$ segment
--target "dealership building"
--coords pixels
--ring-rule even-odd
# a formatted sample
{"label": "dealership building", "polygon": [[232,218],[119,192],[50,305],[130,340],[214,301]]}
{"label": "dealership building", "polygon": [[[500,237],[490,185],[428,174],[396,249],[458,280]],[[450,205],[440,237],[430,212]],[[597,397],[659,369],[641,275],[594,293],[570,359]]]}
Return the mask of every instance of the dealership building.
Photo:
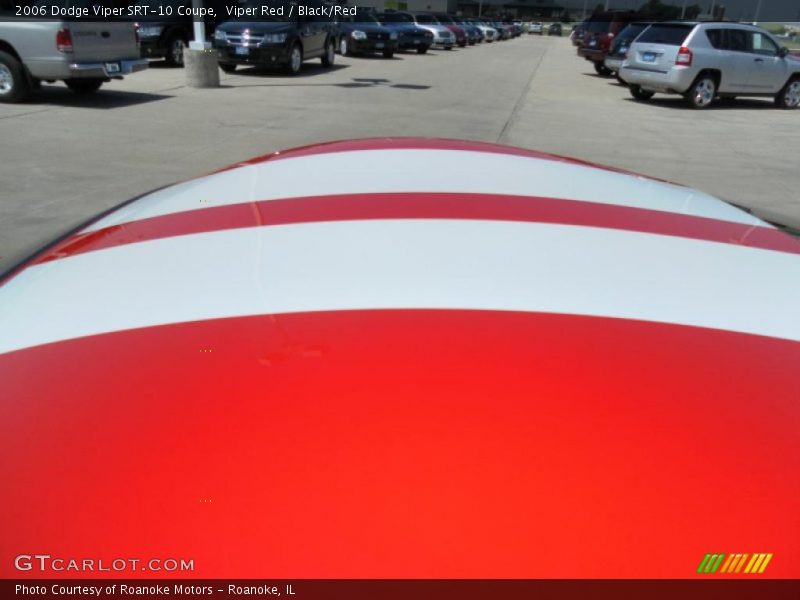
{"label": "dealership building", "polygon": [[550,0],[487,0],[483,1],[475,0],[359,0],[355,3],[360,7],[371,7],[378,11],[389,10],[399,10],[455,13],[468,16],[475,16],[479,14],[501,14],[523,19],[541,18],[546,19],[556,19],[561,17],[565,11],[564,7]]}

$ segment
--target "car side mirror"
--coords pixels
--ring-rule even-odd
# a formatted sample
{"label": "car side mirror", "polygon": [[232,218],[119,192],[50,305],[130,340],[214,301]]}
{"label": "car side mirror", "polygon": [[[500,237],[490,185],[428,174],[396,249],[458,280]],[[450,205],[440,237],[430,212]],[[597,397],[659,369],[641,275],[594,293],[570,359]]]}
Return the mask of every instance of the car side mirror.
{"label": "car side mirror", "polygon": [[778,56],[782,58],[786,57],[789,53],[789,49],[786,47],[780,47],[778,51]]}

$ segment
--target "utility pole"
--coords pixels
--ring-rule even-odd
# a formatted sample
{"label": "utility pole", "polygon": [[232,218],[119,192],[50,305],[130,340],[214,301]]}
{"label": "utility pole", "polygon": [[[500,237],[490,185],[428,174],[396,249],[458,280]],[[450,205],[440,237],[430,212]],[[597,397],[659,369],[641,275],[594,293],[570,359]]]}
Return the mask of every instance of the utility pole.
{"label": "utility pole", "polygon": [[753,20],[754,23],[757,23],[762,3],[762,0],[758,0],[758,2]]}
{"label": "utility pole", "polygon": [[[206,40],[205,31],[205,24],[203,18],[195,16],[193,19],[193,26],[194,38],[192,42],[190,42],[189,47],[194,50],[211,50],[211,44]],[[202,0],[192,0],[192,6],[195,10],[195,14],[200,14],[202,7]]]}
{"label": "utility pole", "polygon": [[[184,50],[184,69],[187,83],[190,87],[205,88],[219,87],[220,83],[219,71],[216,51],[212,49],[212,44],[207,41],[205,33],[205,24],[202,16],[193,16],[193,23],[194,39],[189,43],[189,48]],[[192,4],[195,14],[201,14],[204,0],[192,0]]]}

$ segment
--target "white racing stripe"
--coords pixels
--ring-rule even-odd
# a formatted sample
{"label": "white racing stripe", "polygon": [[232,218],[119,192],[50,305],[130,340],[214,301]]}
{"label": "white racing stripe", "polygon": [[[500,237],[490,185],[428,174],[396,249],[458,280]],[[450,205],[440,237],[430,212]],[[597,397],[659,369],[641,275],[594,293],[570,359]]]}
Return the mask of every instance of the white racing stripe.
{"label": "white racing stripe", "polygon": [[389,220],[316,223],[223,231],[168,238],[79,255],[30,267],[0,287],[0,352],[94,334],[180,322],[259,314],[360,309],[476,309],[577,314],[682,324],[800,340],[800,259],[799,255],[636,232],[535,223],[444,220]]}
{"label": "white racing stripe", "polygon": [[483,152],[466,151],[404,149],[341,152],[281,159],[238,168],[190,181],[155,192],[107,216],[84,230],[89,231],[155,216],[259,200],[361,193],[438,192],[539,196],[586,201],[672,212],[752,225],[769,226],[758,219],[703,193],[684,187],[591,167],[544,159]]}

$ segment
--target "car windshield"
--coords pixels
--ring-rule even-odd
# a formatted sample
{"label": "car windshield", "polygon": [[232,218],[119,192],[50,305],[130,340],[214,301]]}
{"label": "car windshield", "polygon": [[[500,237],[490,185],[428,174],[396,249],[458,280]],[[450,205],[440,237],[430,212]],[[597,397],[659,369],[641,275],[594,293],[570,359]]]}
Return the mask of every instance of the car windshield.
{"label": "car windshield", "polygon": [[639,24],[629,24],[622,30],[618,36],[618,38],[627,39],[631,39],[636,37],[649,25]]}
{"label": "car windshield", "polygon": [[583,29],[585,32],[592,33],[603,33],[609,31],[611,24],[610,19],[595,19],[587,22]]}
{"label": "car windshield", "polygon": [[640,33],[646,29],[648,25],[642,24],[630,24],[621,31],[614,41],[613,45],[614,49],[624,45],[629,45]]}
{"label": "car windshield", "polygon": [[636,41],[642,43],[651,43],[675,46],[680,46],[686,38],[693,27],[686,24],[654,24],[649,27],[638,37]]}

